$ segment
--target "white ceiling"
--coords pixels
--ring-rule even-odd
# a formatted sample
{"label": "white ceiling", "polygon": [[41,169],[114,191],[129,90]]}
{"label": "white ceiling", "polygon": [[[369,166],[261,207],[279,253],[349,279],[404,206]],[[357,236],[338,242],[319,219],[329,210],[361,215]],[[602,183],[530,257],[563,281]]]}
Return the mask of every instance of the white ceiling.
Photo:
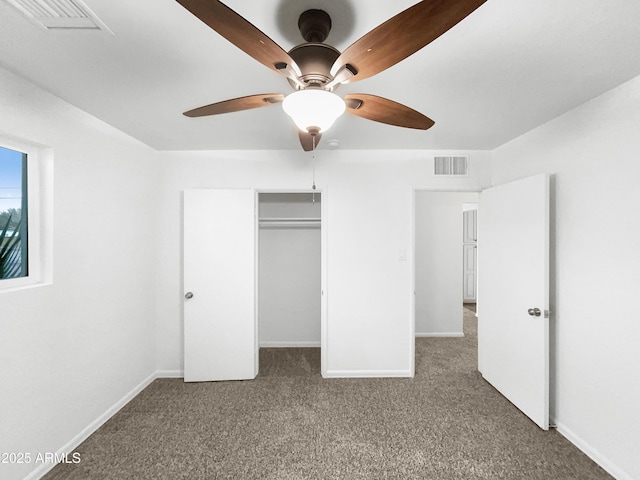
{"label": "white ceiling", "polygon": [[[406,104],[435,120],[435,126],[425,132],[384,125],[344,114],[323,137],[324,149],[329,139],[338,139],[342,149],[491,149],[640,74],[640,0],[488,0],[482,7],[437,40],[404,61],[374,77],[339,88],[338,93],[358,92],[375,94]],[[158,150],[244,149],[301,149],[292,123],[279,106],[202,118],[186,118],[181,112],[203,105],[244,95],[292,91],[286,80],[246,55],[210,29],[173,0],[84,0],[110,31],[45,31],[19,14],[14,8],[0,0],[0,65]],[[298,14],[309,8],[323,8],[332,16],[334,28],[326,42],[341,50],[387,19],[416,2],[408,0],[226,0],[229,5],[287,50],[302,41],[296,26]]]}

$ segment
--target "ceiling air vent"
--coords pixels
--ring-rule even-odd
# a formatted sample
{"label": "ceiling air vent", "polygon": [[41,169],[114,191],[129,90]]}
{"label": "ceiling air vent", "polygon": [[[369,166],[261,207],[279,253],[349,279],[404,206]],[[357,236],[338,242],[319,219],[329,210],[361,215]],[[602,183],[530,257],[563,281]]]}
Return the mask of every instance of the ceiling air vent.
{"label": "ceiling air vent", "polygon": [[434,175],[439,176],[468,176],[468,156],[434,156]]}
{"label": "ceiling air vent", "polygon": [[112,33],[104,23],[99,20],[81,0],[4,0],[8,3],[16,8],[31,21],[48,30],[103,30]]}

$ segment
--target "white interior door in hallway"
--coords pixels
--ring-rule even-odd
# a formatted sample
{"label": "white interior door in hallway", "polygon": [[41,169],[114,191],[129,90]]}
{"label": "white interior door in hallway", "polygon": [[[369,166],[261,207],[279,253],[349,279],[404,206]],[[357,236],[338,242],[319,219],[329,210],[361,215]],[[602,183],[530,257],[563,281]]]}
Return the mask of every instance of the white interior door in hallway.
{"label": "white interior door in hallway", "polygon": [[463,303],[476,303],[477,291],[477,204],[463,204]]}

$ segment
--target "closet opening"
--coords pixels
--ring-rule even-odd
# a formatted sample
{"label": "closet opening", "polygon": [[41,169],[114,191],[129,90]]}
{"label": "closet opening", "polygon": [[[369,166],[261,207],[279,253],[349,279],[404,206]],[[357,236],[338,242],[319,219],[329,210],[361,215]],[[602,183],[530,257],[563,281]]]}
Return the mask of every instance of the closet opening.
{"label": "closet opening", "polygon": [[322,245],[321,226],[322,194],[318,192],[259,192],[257,196],[258,224],[257,255],[257,314],[260,375],[294,375],[308,373],[320,375],[321,369],[322,266]]}

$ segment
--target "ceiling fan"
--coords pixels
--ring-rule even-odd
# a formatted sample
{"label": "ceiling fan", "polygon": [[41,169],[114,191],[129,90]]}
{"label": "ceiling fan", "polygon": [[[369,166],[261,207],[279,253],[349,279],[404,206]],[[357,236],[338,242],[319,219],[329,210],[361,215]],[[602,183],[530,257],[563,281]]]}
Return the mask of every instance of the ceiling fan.
{"label": "ceiling fan", "polygon": [[274,93],[253,95],[222,101],[184,112],[187,117],[207,116],[269,106],[282,103],[286,113],[291,116],[298,127],[301,145],[306,152],[315,149],[323,132],[345,111],[363,118],[395,126],[425,130],[434,125],[434,121],[413,109],[388,99],[369,94],[346,94],[343,99],[334,93],[341,84],[355,82],[375,75],[398,63],[422,48],[454,26],[483,4],[487,0],[424,0],[401,12],[370,31],[342,52],[324,42],[331,28],[331,19],[327,13],[318,9],[307,10],[299,16],[298,27],[306,42],[291,49],[288,53],[248,21],[223,3],[216,0],[176,0],[184,7],[208,26],[259,62],[284,76],[296,91],[288,95]]}

